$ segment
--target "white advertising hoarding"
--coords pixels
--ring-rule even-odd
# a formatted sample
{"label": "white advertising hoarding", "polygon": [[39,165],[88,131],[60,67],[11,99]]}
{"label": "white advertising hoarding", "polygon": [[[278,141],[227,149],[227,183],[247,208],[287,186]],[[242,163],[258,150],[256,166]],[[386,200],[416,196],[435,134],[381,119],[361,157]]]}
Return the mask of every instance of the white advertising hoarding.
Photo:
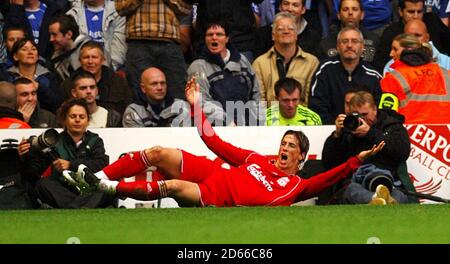
{"label": "white advertising hoarding", "polygon": [[[448,199],[450,194],[450,125],[435,125],[431,126],[415,125],[407,127],[411,140],[411,155],[407,162],[409,173],[418,192],[434,195]],[[104,141],[106,151],[110,158],[110,162],[117,160],[120,155],[127,152],[145,149],[157,145],[165,147],[179,148],[197,155],[206,156],[213,160],[216,156],[208,150],[199,137],[196,128],[103,128],[90,130],[99,134]],[[282,135],[288,129],[300,129],[306,134],[310,141],[310,148],[307,159],[320,159],[323,144],[334,129],[334,126],[309,126],[307,127],[216,127],[215,129],[220,137],[224,140],[242,148],[250,149],[265,155],[276,155]],[[0,130],[0,140],[10,138],[19,140],[23,137],[27,138],[32,135],[38,135],[44,131],[39,129],[19,129],[17,130]],[[177,205],[172,199],[163,199],[162,203],[137,201],[128,199],[119,203],[128,208],[153,206],[172,207]],[[422,200],[421,203],[433,203],[427,200]]]}

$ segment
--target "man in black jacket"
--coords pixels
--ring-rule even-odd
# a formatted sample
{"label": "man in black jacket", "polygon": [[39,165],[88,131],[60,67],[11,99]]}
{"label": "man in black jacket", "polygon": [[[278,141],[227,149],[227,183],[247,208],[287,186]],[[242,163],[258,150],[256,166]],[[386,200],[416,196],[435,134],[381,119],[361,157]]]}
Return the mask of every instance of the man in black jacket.
{"label": "man in black jacket", "polygon": [[[405,162],[409,156],[410,148],[410,143],[407,131],[403,125],[405,117],[394,111],[377,109],[375,102],[371,94],[365,91],[361,91],[354,94],[349,103],[349,109],[350,113],[338,115],[335,121],[336,129],[326,140],[322,153],[322,161],[323,165],[326,169],[334,167],[361,150],[374,145],[382,141],[386,143],[384,149],[376,156],[370,158],[364,162],[365,168],[364,175],[354,175],[343,193],[343,197],[337,198],[339,203],[357,204],[372,203],[380,204],[407,203],[409,198],[404,194],[395,188],[404,188],[396,172],[398,166]],[[381,187],[381,191],[375,185],[370,187],[371,181],[371,176],[377,177],[380,174],[385,175],[388,182],[392,179],[392,196],[385,194],[387,188]],[[355,127],[350,127],[348,122],[351,118],[346,117],[352,113],[357,114],[355,120],[357,123]]]}
{"label": "man in black jacket", "polygon": [[381,95],[380,81],[381,75],[367,63],[362,61],[361,56],[364,49],[364,40],[361,31],[355,27],[344,27],[337,36],[337,51],[340,57],[330,59],[321,63],[312,82],[309,104],[309,108],[320,115],[323,124],[333,124],[336,116],[344,111],[344,95],[347,89],[354,83],[362,83],[367,85],[376,102],[379,102]]}
{"label": "man in black jacket", "polygon": [[365,49],[363,50],[362,57],[364,61],[372,63],[374,58],[375,52],[379,42],[379,37],[374,33],[364,28],[361,21],[364,19],[364,11],[360,0],[342,0],[339,4],[339,8],[337,16],[340,22],[339,28],[332,28],[330,33],[327,37],[320,41],[320,44],[316,53],[319,60],[327,59],[337,55],[336,45],[337,35],[340,29],[349,26],[353,26],[359,29],[363,33]]}

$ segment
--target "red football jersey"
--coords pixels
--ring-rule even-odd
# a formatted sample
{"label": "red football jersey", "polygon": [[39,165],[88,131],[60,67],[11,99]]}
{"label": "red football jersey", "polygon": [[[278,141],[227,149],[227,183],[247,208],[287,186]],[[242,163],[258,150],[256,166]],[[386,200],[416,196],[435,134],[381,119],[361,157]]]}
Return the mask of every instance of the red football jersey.
{"label": "red football jersey", "polygon": [[358,168],[361,163],[356,157],[351,158],[345,163],[331,170],[307,179],[302,179],[296,175],[288,175],[281,171],[266,157],[255,152],[236,147],[222,140],[217,136],[204,115],[202,115],[201,125],[196,124],[202,139],[211,151],[231,166],[220,166],[212,161],[183,152],[183,178],[188,179],[194,175],[201,175],[202,181],[197,180],[200,191],[201,201],[204,206],[210,205],[219,206],[267,206],[290,205],[295,202],[313,197],[321,191],[342,179]]}

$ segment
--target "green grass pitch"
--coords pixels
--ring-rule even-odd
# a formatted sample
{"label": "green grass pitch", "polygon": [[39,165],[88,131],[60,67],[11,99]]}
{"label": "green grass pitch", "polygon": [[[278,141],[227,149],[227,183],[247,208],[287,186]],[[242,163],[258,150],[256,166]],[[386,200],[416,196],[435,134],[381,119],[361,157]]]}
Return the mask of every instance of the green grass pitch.
{"label": "green grass pitch", "polygon": [[77,237],[82,244],[136,243],[163,244],[223,244],[259,244],[342,243],[365,244],[369,238],[374,238],[384,244],[409,243],[450,243],[450,205],[417,205],[375,206],[359,205],[283,207],[272,208],[264,207],[211,208],[114,209],[50,210],[10,210],[0,211],[0,243],[39,243],[64,244],[71,237]]}

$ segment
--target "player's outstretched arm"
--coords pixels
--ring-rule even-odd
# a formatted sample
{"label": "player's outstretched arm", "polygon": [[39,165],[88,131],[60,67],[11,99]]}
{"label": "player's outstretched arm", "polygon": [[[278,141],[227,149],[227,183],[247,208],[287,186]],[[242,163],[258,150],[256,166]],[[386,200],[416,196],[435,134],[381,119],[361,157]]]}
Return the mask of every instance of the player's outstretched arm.
{"label": "player's outstretched arm", "polygon": [[385,142],[383,141],[378,144],[379,145],[375,145],[369,150],[361,151],[356,157],[352,157],[344,163],[341,164],[327,171],[302,181],[304,185],[304,187],[298,199],[301,200],[308,199],[315,196],[322,191],[336,183],[345,178],[350,174],[357,170],[357,168],[361,165],[363,161],[379,152],[384,148]]}
{"label": "player's outstretched arm", "polygon": [[233,166],[238,166],[246,162],[247,158],[253,151],[242,149],[222,140],[215,132],[210,123],[202,111],[201,106],[201,101],[200,86],[195,82],[195,78],[193,78],[186,83],[185,94],[187,100],[191,106],[191,110],[194,114],[194,122],[201,137],[204,142],[210,150],[223,160]]}
{"label": "player's outstretched arm", "polygon": [[200,106],[201,95],[200,94],[200,87],[198,83],[196,83],[195,78],[196,77],[192,77],[187,83],[185,89],[185,93],[186,99],[192,108],[193,107],[196,106],[194,105]]}

